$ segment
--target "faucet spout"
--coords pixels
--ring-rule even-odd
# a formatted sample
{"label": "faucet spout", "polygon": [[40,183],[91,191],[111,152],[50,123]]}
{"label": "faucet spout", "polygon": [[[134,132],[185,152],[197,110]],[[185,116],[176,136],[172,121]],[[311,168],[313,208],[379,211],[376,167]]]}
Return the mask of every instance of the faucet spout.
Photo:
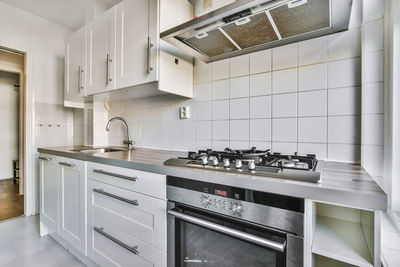
{"label": "faucet spout", "polygon": [[108,122],[106,126],[106,131],[108,131],[110,130],[110,126],[113,121],[118,120],[122,121],[125,124],[127,132],[127,140],[124,140],[123,143],[126,144],[129,150],[134,149],[133,142],[134,141],[130,140],[130,133],[128,124],[124,118],[120,117],[112,117]]}

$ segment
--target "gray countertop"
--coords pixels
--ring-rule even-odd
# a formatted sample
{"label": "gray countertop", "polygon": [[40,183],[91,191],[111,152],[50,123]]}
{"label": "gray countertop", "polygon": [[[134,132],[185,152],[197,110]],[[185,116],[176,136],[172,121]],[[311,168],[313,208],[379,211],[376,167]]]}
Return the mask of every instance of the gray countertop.
{"label": "gray countertop", "polygon": [[73,150],[93,147],[78,146],[70,147],[39,148],[38,152],[59,156],[100,163],[150,172],[174,176],[239,187],[261,191],[304,198],[365,209],[376,210],[387,210],[387,196],[366,171],[358,164],[335,162],[324,162],[324,166],[322,172],[322,181],[318,184],[280,179],[257,176],[218,172],[214,171],[181,167],[165,166],[164,161],[170,158],[187,155],[187,152],[182,152],[167,150],[141,148],[137,148],[132,151],[126,151],[106,153],[96,153],[90,154],[72,151]]}

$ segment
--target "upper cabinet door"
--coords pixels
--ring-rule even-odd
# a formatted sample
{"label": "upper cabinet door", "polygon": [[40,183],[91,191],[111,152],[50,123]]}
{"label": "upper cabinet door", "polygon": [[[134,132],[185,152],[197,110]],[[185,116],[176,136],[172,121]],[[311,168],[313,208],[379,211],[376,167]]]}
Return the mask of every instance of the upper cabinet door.
{"label": "upper cabinet door", "polygon": [[86,25],[80,29],[69,36],[66,43],[66,65],[65,69],[66,73],[65,86],[65,100],[71,100],[81,97],[85,95],[86,79],[85,80],[86,64]]}
{"label": "upper cabinet door", "polygon": [[114,90],[115,88],[115,12],[116,8],[112,8],[89,24],[88,35],[89,45],[89,81],[87,94],[89,95]]}
{"label": "upper cabinet door", "polygon": [[157,58],[157,52],[156,48],[157,37],[153,38],[149,35],[149,0],[125,0],[117,5],[117,47],[116,51],[117,59],[117,64],[116,69],[117,79],[116,84],[117,88],[123,88],[138,85],[156,80],[156,71],[153,59]]}

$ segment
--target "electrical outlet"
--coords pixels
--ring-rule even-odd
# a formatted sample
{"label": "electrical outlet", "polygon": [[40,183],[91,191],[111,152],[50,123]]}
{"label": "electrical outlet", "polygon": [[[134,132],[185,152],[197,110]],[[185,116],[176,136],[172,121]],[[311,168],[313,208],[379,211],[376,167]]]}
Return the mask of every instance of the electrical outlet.
{"label": "electrical outlet", "polygon": [[180,114],[179,115],[180,119],[189,119],[190,117],[190,110],[189,106],[184,106],[186,107],[180,107],[179,110]]}

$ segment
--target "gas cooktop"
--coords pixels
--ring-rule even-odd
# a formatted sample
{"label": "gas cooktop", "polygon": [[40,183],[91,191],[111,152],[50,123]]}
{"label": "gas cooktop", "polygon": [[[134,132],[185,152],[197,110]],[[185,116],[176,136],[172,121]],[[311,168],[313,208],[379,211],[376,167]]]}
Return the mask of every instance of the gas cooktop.
{"label": "gas cooktop", "polygon": [[279,153],[271,153],[270,150],[257,150],[256,147],[246,150],[234,150],[228,147],[223,151],[217,151],[209,149],[196,152],[189,152],[187,157],[172,158],[164,162],[165,165],[196,168],[226,172],[278,178],[318,183],[322,180],[320,173],[324,161],[317,161],[315,154],[299,155],[286,155]]}

